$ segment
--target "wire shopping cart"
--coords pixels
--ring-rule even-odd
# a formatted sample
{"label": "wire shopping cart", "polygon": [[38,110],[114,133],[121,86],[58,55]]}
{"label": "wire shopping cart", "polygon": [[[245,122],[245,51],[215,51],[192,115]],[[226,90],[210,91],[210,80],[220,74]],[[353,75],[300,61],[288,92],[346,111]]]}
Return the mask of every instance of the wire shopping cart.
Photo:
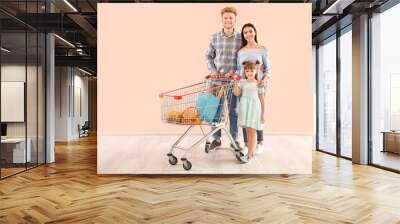
{"label": "wire shopping cart", "polygon": [[[223,130],[234,147],[233,152],[236,158],[240,161],[240,150],[233,138],[228,130],[228,122],[229,104],[231,100],[233,92],[233,86],[234,82],[240,80],[240,77],[236,76],[232,78],[227,78],[221,75],[208,75],[202,82],[191,85],[159,94],[161,101],[162,122],[178,125],[185,125],[189,126],[186,130],[177,140],[172,146],[167,156],[171,165],[176,165],[178,161],[177,157],[173,153],[175,149],[185,150],[184,154],[181,158],[184,170],[190,170],[192,166],[191,162],[186,158],[187,153],[197,147],[205,141],[205,152],[210,153],[210,143],[207,139],[218,131]],[[199,126],[203,135],[202,138],[196,141],[189,147],[182,147],[178,145],[189,133],[195,126]],[[211,131],[205,132],[202,126],[207,126],[211,127]]]}

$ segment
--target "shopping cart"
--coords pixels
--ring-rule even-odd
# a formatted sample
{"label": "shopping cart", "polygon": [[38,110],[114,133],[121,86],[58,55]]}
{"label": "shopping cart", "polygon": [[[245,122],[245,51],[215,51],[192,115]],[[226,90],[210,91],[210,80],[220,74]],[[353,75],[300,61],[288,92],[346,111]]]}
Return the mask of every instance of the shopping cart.
{"label": "shopping cart", "polygon": [[[191,162],[187,159],[187,153],[205,142],[205,152],[210,153],[210,143],[208,140],[213,134],[221,130],[227,135],[234,148],[232,150],[236,159],[240,160],[240,149],[228,130],[228,122],[229,104],[231,100],[233,92],[233,86],[234,82],[240,80],[240,76],[235,76],[230,78],[220,75],[207,75],[204,81],[181,88],[169,91],[159,94],[161,101],[162,122],[177,125],[185,125],[189,126],[186,130],[177,140],[172,146],[167,156],[171,165],[176,165],[178,161],[177,157],[173,154],[175,149],[185,150],[181,158],[184,170],[190,170],[192,166]],[[190,147],[182,147],[178,145],[190,132],[196,125],[200,128],[202,135],[201,139],[197,140]],[[211,131],[205,133],[204,126],[211,127]]]}

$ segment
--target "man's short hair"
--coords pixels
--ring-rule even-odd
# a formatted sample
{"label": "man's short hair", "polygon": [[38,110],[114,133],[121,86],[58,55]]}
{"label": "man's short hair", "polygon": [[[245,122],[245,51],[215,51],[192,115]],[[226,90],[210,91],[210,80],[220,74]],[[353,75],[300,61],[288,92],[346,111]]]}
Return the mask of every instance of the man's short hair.
{"label": "man's short hair", "polygon": [[225,13],[233,13],[236,17],[237,15],[237,10],[233,7],[228,6],[228,7],[223,8],[221,11],[221,16]]}

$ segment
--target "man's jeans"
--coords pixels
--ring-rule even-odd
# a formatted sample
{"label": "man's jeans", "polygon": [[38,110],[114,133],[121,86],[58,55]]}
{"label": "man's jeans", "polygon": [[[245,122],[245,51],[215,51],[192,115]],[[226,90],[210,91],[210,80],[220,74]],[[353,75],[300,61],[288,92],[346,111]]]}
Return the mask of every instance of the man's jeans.
{"label": "man's jeans", "polygon": [[[238,123],[237,125],[238,119],[237,107],[238,105],[238,97],[233,94],[232,90],[231,88],[228,92],[227,90],[227,96],[231,95],[230,102],[228,102],[229,113],[230,133],[235,141],[236,139],[237,141],[238,133]],[[221,101],[216,117],[219,122],[220,120],[223,107],[221,106],[224,104],[224,100],[222,97]],[[220,130],[213,134],[213,135],[215,139],[220,139],[221,137],[221,130]]]}

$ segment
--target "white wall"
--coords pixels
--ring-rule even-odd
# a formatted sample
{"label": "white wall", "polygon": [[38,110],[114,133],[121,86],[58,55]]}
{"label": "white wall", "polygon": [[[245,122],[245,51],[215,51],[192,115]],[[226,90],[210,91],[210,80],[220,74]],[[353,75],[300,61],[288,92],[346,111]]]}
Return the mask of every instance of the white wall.
{"label": "white wall", "polygon": [[[9,64],[11,65],[1,65],[1,81],[13,81],[26,82],[25,77],[27,68],[27,76],[29,84],[27,88],[27,107],[28,133],[28,138],[31,133],[35,133],[36,138],[36,124],[37,118],[36,109],[37,105],[36,92],[36,67],[30,66],[25,67],[25,65]],[[25,137],[25,122],[7,122],[7,137]],[[2,108],[3,110],[7,108]]]}
{"label": "white wall", "polygon": [[[72,98],[75,102],[71,102],[71,106],[74,105],[74,106],[71,110],[71,117],[72,117],[71,121],[71,125],[72,129],[70,134],[75,138],[79,138],[78,128],[78,124],[83,125],[85,121],[88,121],[88,77],[86,76],[84,77],[80,75],[83,74],[78,71],[79,70],[74,70],[74,83],[73,81],[74,90]],[[79,72],[77,75],[77,71]]]}
{"label": "white wall", "polygon": [[[78,124],[83,125],[84,122],[88,120],[88,78],[81,72],[75,68],[69,67],[56,67],[56,81],[55,108],[56,130],[55,141],[67,141],[79,138],[78,128]],[[81,105],[81,112],[80,114],[79,107]]]}
{"label": "white wall", "polygon": [[68,139],[69,126],[68,121],[69,113],[68,108],[69,110],[69,96],[68,96],[70,80],[70,71],[68,67],[56,67],[55,70],[55,141],[67,141]]}
{"label": "white wall", "polygon": [[[77,90],[77,88],[80,88],[81,94],[80,92],[81,109],[81,113],[78,113],[80,112],[76,110],[75,117],[73,125],[74,129],[74,134],[72,134],[76,137],[80,137],[78,135],[78,129],[76,128],[78,124],[83,125],[85,121],[88,121],[88,93],[88,77],[86,76],[81,76],[84,74],[78,71],[80,70],[75,70],[75,78],[74,87],[78,87],[74,89]],[[75,100],[77,100],[76,98],[75,96]],[[74,93],[77,94],[76,92]]]}
{"label": "white wall", "polygon": [[[20,65],[16,64],[12,65],[8,65],[2,65],[1,68],[1,81],[17,81],[26,82],[25,78],[26,72],[25,68],[26,69],[25,65]],[[10,137],[25,137],[25,123],[23,122],[10,122],[12,123],[7,123],[7,136]],[[28,66],[28,74],[31,74],[30,70],[33,68]],[[6,108],[2,108],[3,111]]]}

